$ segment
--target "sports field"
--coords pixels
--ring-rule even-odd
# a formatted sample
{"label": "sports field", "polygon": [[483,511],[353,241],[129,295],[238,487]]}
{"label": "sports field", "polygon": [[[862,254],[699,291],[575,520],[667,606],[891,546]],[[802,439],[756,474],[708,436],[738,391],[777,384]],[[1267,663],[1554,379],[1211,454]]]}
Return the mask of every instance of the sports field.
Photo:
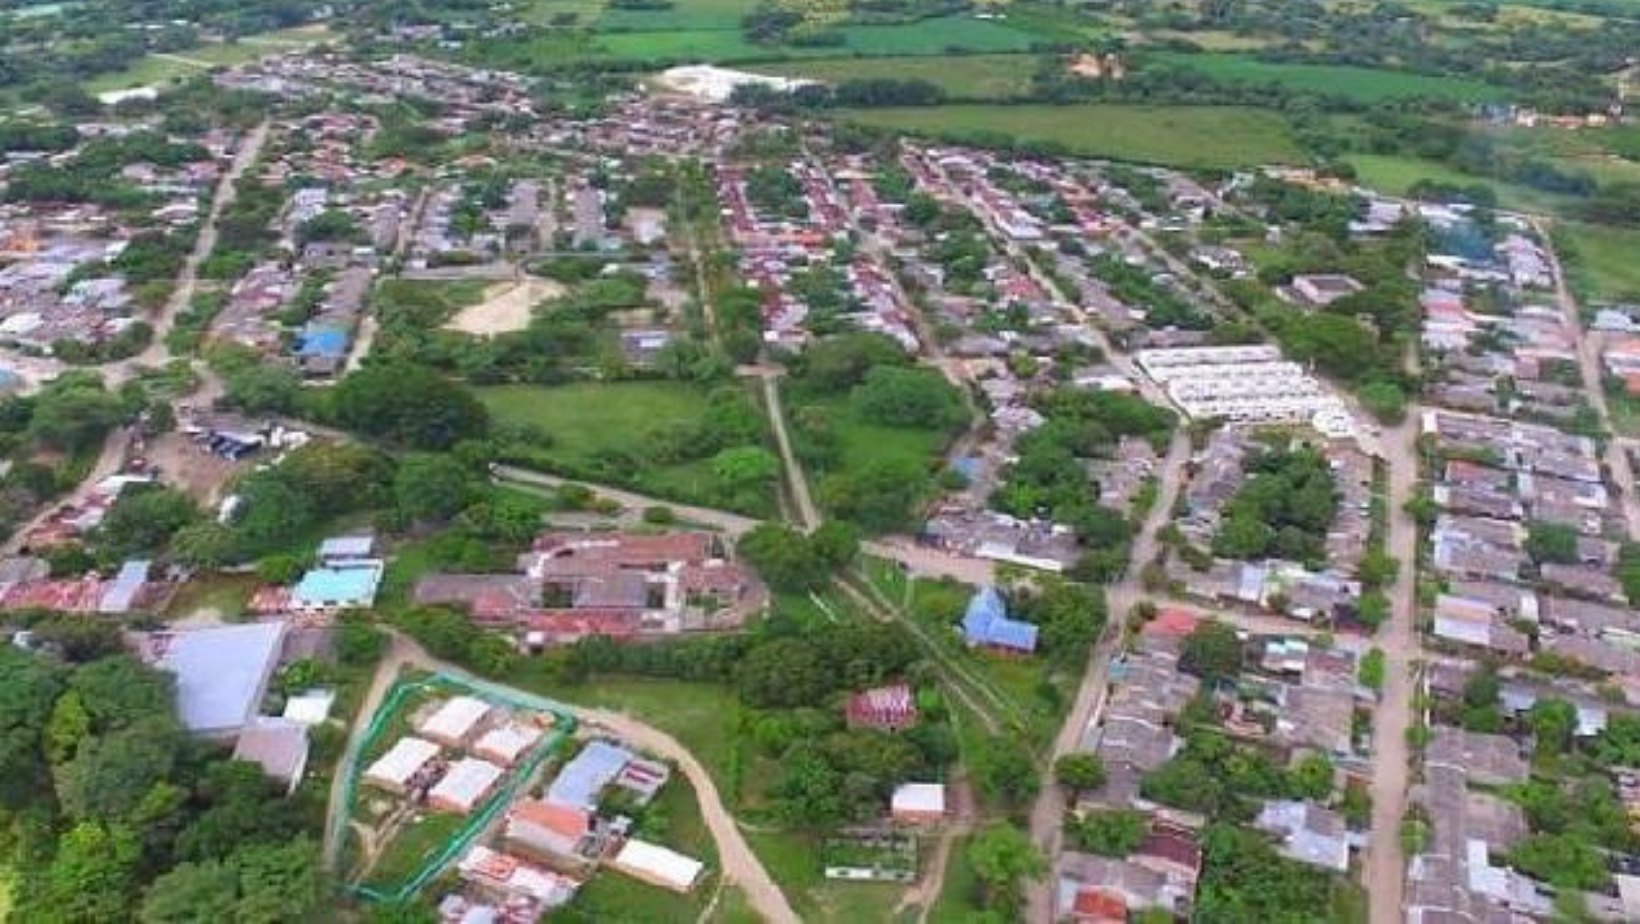
{"label": "sports field", "polygon": [[805,78],[834,83],[850,79],[884,79],[923,80],[940,87],[949,97],[961,99],[1006,99],[1028,93],[1034,75],[1045,56],[1010,54],[961,56],[856,58],[801,61],[754,66],[748,69],[758,73]]}
{"label": "sports field", "polygon": [[1055,143],[1079,155],[1187,168],[1234,168],[1269,163],[1296,163],[1304,158],[1287,122],[1276,113],[1247,107],[1159,106],[1109,104],[1000,106],[978,104],[843,111],[842,116],[860,123],[958,140],[1005,136],[1021,142]]}
{"label": "sports field", "polygon": [[1145,56],[1144,61],[1192,69],[1223,82],[1273,85],[1288,89],[1314,91],[1371,103],[1392,99],[1419,97],[1467,102],[1491,102],[1504,100],[1506,90],[1483,82],[1461,78],[1432,76],[1402,71],[1347,66],[1292,63],[1268,63],[1248,54],[1205,54],[1170,52],[1157,52]]}

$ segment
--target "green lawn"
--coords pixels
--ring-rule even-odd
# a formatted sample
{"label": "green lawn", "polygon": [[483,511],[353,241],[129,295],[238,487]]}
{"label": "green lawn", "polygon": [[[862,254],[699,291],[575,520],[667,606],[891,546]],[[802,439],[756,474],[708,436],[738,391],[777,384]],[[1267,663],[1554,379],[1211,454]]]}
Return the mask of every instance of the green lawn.
{"label": "green lawn", "polygon": [[804,921],[849,924],[857,922],[885,922],[893,920],[892,912],[905,891],[905,886],[889,883],[859,883],[825,879],[820,859],[821,847],[819,836],[797,832],[747,831],[747,840],[774,880],[782,889],[798,914]]}
{"label": "green lawn", "polygon": [[812,47],[757,45],[747,40],[738,27],[709,26],[687,19],[680,22],[684,28],[657,28],[646,31],[599,32],[594,49],[603,57],[632,62],[703,62],[714,63],[801,58],[834,58],[841,54],[867,56],[945,55],[954,51],[972,53],[1027,52],[1036,39],[1032,35],[999,22],[962,17],[944,17],[914,23],[842,26],[837,30],[844,37],[842,46]]}
{"label": "green lawn", "polygon": [[1303,155],[1286,120],[1274,112],[1245,107],[1123,105],[1119,104],[1039,105],[980,105],[843,110],[842,117],[865,124],[954,139],[983,142],[988,137],[1005,137],[1022,142],[1059,144],[1075,154],[1176,167],[1225,169],[1269,163],[1301,162]]}
{"label": "green lawn", "polygon": [[709,460],[664,464],[652,462],[646,436],[659,426],[702,421],[708,409],[708,395],[704,390],[677,382],[584,382],[557,386],[505,385],[480,388],[476,390],[496,421],[504,424],[533,426],[544,432],[551,442],[536,452],[540,463],[570,477],[625,486],[641,492],[686,503],[735,508],[761,517],[774,511],[773,488],[728,499],[721,496],[719,480],[713,475]]}
{"label": "green lawn", "polygon": [[446,812],[424,812],[421,817],[399,829],[378,857],[364,884],[388,893],[396,891],[438,855],[468,822],[466,817]]}
{"label": "green lawn", "polygon": [[1396,155],[1351,154],[1346,159],[1355,169],[1361,185],[1394,195],[1403,195],[1421,179],[1461,186],[1484,185],[1496,191],[1499,205],[1512,210],[1552,213],[1566,208],[1573,200],[1521,186],[1496,182],[1457,170],[1435,161]]}
{"label": "green lawn", "polygon": [[102,93],[143,87],[158,86],[180,81],[204,72],[204,68],[173,58],[161,58],[149,55],[135,61],[124,69],[99,75],[83,82],[84,89],[93,95]]}
{"label": "green lawn", "polygon": [[1218,80],[1233,83],[1250,83],[1326,93],[1368,103],[1400,98],[1419,97],[1467,102],[1493,102],[1505,99],[1504,89],[1480,81],[1451,77],[1438,77],[1402,71],[1348,66],[1265,62],[1250,54],[1158,52],[1147,56],[1147,60],[1163,64],[1190,68]]}
{"label": "green lawn", "polygon": [[85,90],[91,94],[149,86],[161,86],[176,80],[183,80],[204,72],[214,66],[232,66],[271,54],[317,44],[334,36],[323,25],[298,27],[246,36],[233,43],[211,42],[162,56],[151,54],[137,60],[124,69],[99,75],[83,82]]}
{"label": "green lawn", "polygon": [[182,584],[167,610],[166,616],[171,619],[182,619],[203,611],[215,611],[223,621],[234,621],[243,616],[251,596],[260,582],[252,575],[204,574]]}
{"label": "green lawn", "polygon": [[1640,300],[1640,229],[1569,222],[1557,227],[1557,240],[1570,243],[1571,249],[1568,272],[1579,293],[1597,301],[1621,301]]}
{"label": "green lawn", "polygon": [[625,10],[606,7],[595,23],[596,31],[627,31],[704,30],[739,31],[742,17],[757,6],[756,0],[675,0],[670,8],[657,10]]}
{"label": "green lawn", "polygon": [[966,855],[970,838],[965,836],[957,839],[952,846],[941,891],[928,918],[934,924],[960,924],[983,914],[985,910],[978,904],[979,882],[977,873]]}
{"label": "green lawn", "polygon": [[759,73],[812,79],[832,83],[853,79],[914,79],[927,81],[941,88],[949,97],[965,99],[996,99],[1016,97],[1030,91],[1033,75],[1044,59],[1037,55],[997,54],[993,55],[888,57],[855,59],[829,59],[754,66],[750,69]]}

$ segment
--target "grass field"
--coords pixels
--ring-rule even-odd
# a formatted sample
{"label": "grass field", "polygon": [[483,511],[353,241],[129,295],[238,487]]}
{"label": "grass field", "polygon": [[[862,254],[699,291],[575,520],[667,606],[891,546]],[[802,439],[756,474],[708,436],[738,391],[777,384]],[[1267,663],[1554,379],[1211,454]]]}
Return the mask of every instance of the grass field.
{"label": "grass field", "polygon": [[[709,459],[670,464],[650,462],[646,436],[660,425],[702,421],[709,404],[705,391],[674,382],[585,382],[559,386],[505,385],[477,389],[477,393],[498,423],[536,426],[550,438],[550,444],[536,452],[543,462],[571,477],[618,484],[646,493],[682,502],[716,505],[719,483],[711,471]],[[742,499],[741,508],[756,516],[773,512],[773,487],[763,496]]]}
{"label": "grass field", "polygon": [[1640,301],[1640,229],[1625,228],[1569,222],[1557,227],[1556,238],[1569,243],[1575,255],[1567,268],[1572,281],[1580,294],[1599,301]]}
{"label": "grass field", "polygon": [[1287,122],[1274,112],[1244,107],[1089,104],[1063,106],[1029,105],[1003,106],[981,104],[843,111],[843,117],[865,124],[930,135],[958,138],[991,135],[1008,136],[1023,142],[1056,143],[1079,155],[1178,167],[1227,169],[1269,163],[1292,163],[1304,158]]}
{"label": "grass field", "polygon": [[906,886],[889,883],[859,883],[825,879],[820,861],[821,844],[818,836],[794,832],[749,831],[747,835],[748,842],[773,878],[781,887],[797,913],[804,921],[846,923],[892,921],[894,909]]}
{"label": "grass field", "polygon": [[738,28],[703,28],[690,21],[682,28],[611,32],[597,34],[595,49],[600,56],[617,60],[642,62],[703,61],[711,63],[798,58],[835,58],[840,54],[866,56],[945,55],[954,51],[976,53],[1019,52],[1028,51],[1035,38],[1030,34],[999,22],[960,17],[949,17],[904,24],[842,26],[838,31],[845,37],[841,47],[765,46],[749,42]]}
{"label": "grass field", "polygon": [[1326,93],[1370,103],[1399,98],[1421,97],[1468,102],[1490,102],[1503,100],[1505,90],[1480,81],[1449,77],[1438,77],[1399,71],[1346,66],[1264,62],[1248,54],[1203,54],[1159,52],[1145,56],[1148,61],[1190,68],[1218,80],[1233,83],[1250,83]]}
{"label": "grass field", "polygon": [[427,811],[398,831],[383,850],[365,880],[365,884],[389,892],[396,890],[437,856],[467,823],[467,818],[452,813]]}
{"label": "grass field", "polygon": [[939,86],[949,97],[967,99],[1001,99],[1022,95],[1030,90],[1033,76],[1044,58],[1036,55],[998,54],[950,57],[926,56],[815,60],[752,66],[751,70],[760,73],[835,82],[851,79],[918,79]]}
{"label": "grass field", "polygon": [[1354,166],[1360,183],[1370,188],[1394,195],[1403,195],[1417,182],[1424,179],[1461,186],[1481,184],[1490,187],[1496,192],[1499,204],[1505,208],[1522,211],[1546,213],[1557,213],[1567,208],[1574,200],[1522,186],[1495,182],[1456,170],[1438,162],[1396,155],[1351,154],[1346,159]]}
{"label": "grass field", "polygon": [[977,873],[966,855],[971,838],[964,835],[953,844],[946,870],[942,889],[927,919],[935,924],[960,924],[983,914],[985,910],[978,904],[979,890],[979,881]]}

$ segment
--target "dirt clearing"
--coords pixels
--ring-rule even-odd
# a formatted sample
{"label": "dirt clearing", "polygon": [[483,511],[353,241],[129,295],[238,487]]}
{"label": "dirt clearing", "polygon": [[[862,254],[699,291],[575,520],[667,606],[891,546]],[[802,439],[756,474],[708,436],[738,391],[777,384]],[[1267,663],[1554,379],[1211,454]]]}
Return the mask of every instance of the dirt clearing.
{"label": "dirt clearing", "polygon": [[520,281],[499,283],[486,290],[483,301],[459,311],[445,326],[449,329],[481,336],[503,333],[525,329],[531,318],[531,309],[540,301],[561,297],[565,292],[564,286],[552,280],[528,277]]}

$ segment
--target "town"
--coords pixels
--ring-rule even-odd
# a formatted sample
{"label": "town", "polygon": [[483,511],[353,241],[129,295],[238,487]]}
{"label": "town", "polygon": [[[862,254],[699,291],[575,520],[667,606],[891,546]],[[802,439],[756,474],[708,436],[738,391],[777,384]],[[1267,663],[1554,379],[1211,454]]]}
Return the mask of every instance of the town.
{"label": "town", "polygon": [[[189,919],[206,911],[283,921],[346,906],[363,921],[655,920],[1474,921],[1640,920],[1640,431],[1640,302],[1589,297],[1566,265],[1565,239],[1538,214],[1452,196],[1392,194],[1335,168],[1277,165],[1195,172],[820,118],[798,104],[825,82],[705,65],[664,68],[569,106],[523,72],[432,56],[408,32],[403,47],[304,43],[213,66],[190,84],[0,135],[0,520],[0,675],[6,830],[65,832],[27,863],[0,858],[0,920]],[[75,869],[113,870],[82,890]]]}

